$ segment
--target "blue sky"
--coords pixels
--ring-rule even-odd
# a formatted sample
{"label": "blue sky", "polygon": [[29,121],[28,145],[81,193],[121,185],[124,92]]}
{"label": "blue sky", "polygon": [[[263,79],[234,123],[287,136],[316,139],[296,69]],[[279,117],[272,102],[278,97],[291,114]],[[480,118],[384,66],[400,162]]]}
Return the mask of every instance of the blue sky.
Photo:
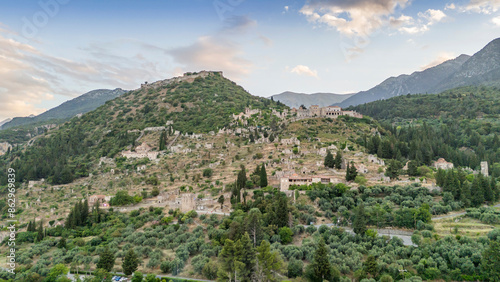
{"label": "blue sky", "polygon": [[145,81],[154,81],[180,75],[186,71],[222,70],[225,76],[233,80],[255,95],[268,96],[286,91],[310,93],[318,92],[349,93],[369,89],[389,77],[421,70],[465,53],[471,55],[479,50],[490,41],[500,36],[500,0],[427,1],[393,0],[299,0],[294,1],[226,0],[190,0],[182,1],[160,0],[106,0],[64,0],[16,1],[0,0],[0,121],[8,117],[38,114],[67,100],[94,89],[113,88],[136,89]]}

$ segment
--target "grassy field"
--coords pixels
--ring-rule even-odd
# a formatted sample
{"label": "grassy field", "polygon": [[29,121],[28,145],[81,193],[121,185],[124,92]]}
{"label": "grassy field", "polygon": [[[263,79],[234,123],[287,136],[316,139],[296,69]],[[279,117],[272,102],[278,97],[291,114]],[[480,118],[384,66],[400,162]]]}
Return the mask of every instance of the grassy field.
{"label": "grassy field", "polygon": [[447,218],[433,221],[435,230],[437,234],[441,236],[452,235],[465,235],[469,237],[475,238],[488,235],[487,234],[495,228],[500,228],[500,225],[494,225],[481,223],[479,220],[463,216],[452,218]]}

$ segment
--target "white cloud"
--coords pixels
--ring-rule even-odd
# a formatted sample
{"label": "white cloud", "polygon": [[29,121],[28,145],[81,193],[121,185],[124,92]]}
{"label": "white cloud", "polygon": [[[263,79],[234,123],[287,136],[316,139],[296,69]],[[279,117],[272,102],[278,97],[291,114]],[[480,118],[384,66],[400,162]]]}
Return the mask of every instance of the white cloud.
{"label": "white cloud", "polygon": [[191,70],[206,70],[223,71],[226,76],[238,81],[243,76],[248,74],[252,67],[252,63],[241,57],[242,53],[239,45],[226,39],[219,37],[207,36],[199,37],[196,42],[188,46],[173,49],[166,52],[175,58],[173,59],[185,68]]}
{"label": "white cloud", "polygon": [[311,70],[308,66],[302,65],[298,65],[289,71],[292,73],[296,73],[294,74],[309,76],[318,78],[317,71],[315,70]]}
{"label": "white cloud", "polygon": [[500,16],[498,16],[493,18],[492,17],[491,22],[497,26],[500,26]]}
{"label": "white cloud", "polygon": [[456,5],[453,3],[449,3],[451,4],[447,4],[445,7],[445,10],[452,10],[456,9]]}
{"label": "white cloud", "polygon": [[288,12],[289,10],[289,6],[284,6],[284,12]]}
{"label": "white cloud", "polygon": [[405,7],[409,2],[409,0],[379,0],[375,1],[371,0],[310,0],[307,4],[303,6],[300,12],[307,17],[309,21],[324,24],[335,28],[342,34],[350,36],[365,36],[370,34],[389,23],[389,17],[394,14],[397,7]]}
{"label": "white cloud", "polygon": [[403,26],[398,29],[401,33],[414,34],[423,33],[429,30],[431,26],[437,23],[444,21],[447,17],[447,16],[444,12],[440,10],[428,9],[427,11],[418,13],[418,19],[415,21],[412,20],[403,22]]}
{"label": "white cloud", "polygon": [[450,60],[456,58],[456,56],[454,53],[444,52],[440,52],[437,57],[426,65],[421,66],[421,70],[424,70],[438,65],[448,60]]}
{"label": "white cloud", "polygon": [[141,56],[140,52],[129,55],[120,54],[120,49],[114,48],[113,44],[127,50],[134,48],[141,50],[147,48],[136,42],[109,42],[97,44],[92,44],[75,52],[81,51],[84,58],[77,61],[66,58],[54,56],[41,51],[40,47],[20,42],[16,33],[9,31],[6,27],[2,27],[0,34],[0,92],[0,120],[10,117],[25,116],[32,114],[39,114],[47,110],[40,105],[45,101],[53,100],[55,96],[71,98],[82,94],[90,90],[98,88],[113,88],[120,87],[126,89],[136,89],[144,79],[159,78],[165,75],[165,70],[160,70],[156,62],[148,60]]}
{"label": "white cloud", "polygon": [[397,18],[391,17],[389,18],[389,22],[392,28],[393,27],[400,27],[400,26],[412,24],[414,21],[414,20],[411,16],[401,15],[401,16]]}
{"label": "white cloud", "polygon": [[422,13],[423,12],[418,13],[419,17],[420,17],[427,20],[427,24],[430,25],[437,23],[441,21],[447,17],[445,13],[440,10],[428,9],[426,12]]}
{"label": "white cloud", "polygon": [[493,13],[499,10],[500,6],[500,0],[471,0],[463,9],[462,7],[462,11],[469,11],[478,13],[489,14]]}

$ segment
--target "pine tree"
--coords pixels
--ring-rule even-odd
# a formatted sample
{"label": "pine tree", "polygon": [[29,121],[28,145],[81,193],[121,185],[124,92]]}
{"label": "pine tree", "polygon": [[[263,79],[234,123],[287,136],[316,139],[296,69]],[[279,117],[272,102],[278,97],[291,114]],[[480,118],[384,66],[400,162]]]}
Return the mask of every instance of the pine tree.
{"label": "pine tree", "polygon": [[321,282],[325,280],[330,281],[338,280],[340,275],[339,271],[334,268],[331,264],[328,257],[328,251],[323,237],[320,237],[319,243],[317,248],[314,254],[313,262],[306,268],[306,276],[312,281],[321,281]]}
{"label": "pine tree", "polygon": [[262,163],[262,167],[260,171],[260,187],[267,187],[268,185],[267,174],[264,163],[263,165]]}
{"label": "pine tree", "polygon": [[231,239],[226,239],[222,250],[220,253],[221,263],[221,267],[217,274],[219,279],[226,282],[228,278],[230,282],[231,281],[237,281],[239,274],[238,274],[241,270],[244,264],[238,260],[238,253],[235,247],[234,241],[230,240]]}
{"label": "pine tree", "polygon": [[57,245],[58,248],[67,248],[66,241],[65,237],[62,237],[59,241]]}
{"label": "pine tree", "polygon": [[491,281],[500,281],[500,242],[498,241],[490,240],[489,247],[485,250],[481,259],[481,268],[484,277]]}
{"label": "pine tree", "polygon": [[139,263],[138,257],[137,256],[133,249],[134,248],[130,248],[128,252],[127,252],[123,261],[122,268],[125,275],[130,275],[137,270]]}
{"label": "pine tree", "polygon": [[[418,176],[418,165],[416,161],[409,161],[408,164],[408,175],[411,176]],[[437,177],[436,178],[437,180]]]}
{"label": "pine tree", "polygon": [[263,240],[260,245],[257,249],[256,261],[255,272],[257,281],[274,281],[274,277],[273,273],[281,268],[283,263],[280,257],[276,251],[270,252],[270,246],[269,241]]}
{"label": "pine tree", "polygon": [[110,272],[114,266],[115,262],[115,258],[114,254],[110,251],[108,247],[105,247],[105,248],[101,254],[100,254],[98,263],[97,263],[96,267],[99,268],[106,270],[108,272]]}
{"label": "pine tree", "polygon": [[367,225],[366,218],[366,214],[364,209],[364,205],[361,203],[358,207],[356,211],[355,217],[353,223],[353,229],[354,233],[360,235],[364,235],[367,229],[366,226]]}
{"label": "pine tree", "polygon": [[262,215],[261,211],[257,208],[253,208],[248,212],[248,216],[246,222],[247,226],[247,230],[253,242],[253,246],[256,247],[256,244],[260,237],[262,232],[261,223],[262,225]]}
{"label": "pine tree", "polygon": [[239,277],[240,281],[251,281],[251,276],[254,271],[255,259],[256,259],[255,252],[253,245],[247,232],[245,233],[236,244],[235,248],[237,253],[238,261],[244,264],[240,272]]}
{"label": "pine tree", "polygon": [[466,208],[471,206],[471,184],[467,182],[461,184],[460,199],[460,200]]}
{"label": "pine tree", "polygon": [[363,267],[366,273],[370,274],[372,277],[376,277],[378,265],[376,259],[373,255],[369,255],[366,260],[363,264]]}
{"label": "pine tree", "polygon": [[324,160],[324,166],[329,168],[333,168],[335,165],[335,161],[332,153],[328,150]]}
{"label": "pine tree", "polygon": [[334,161],[334,167],[337,169],[342,169],[342,165],[343,159],[341,151],[339,151],[341,150],[337,151]]}

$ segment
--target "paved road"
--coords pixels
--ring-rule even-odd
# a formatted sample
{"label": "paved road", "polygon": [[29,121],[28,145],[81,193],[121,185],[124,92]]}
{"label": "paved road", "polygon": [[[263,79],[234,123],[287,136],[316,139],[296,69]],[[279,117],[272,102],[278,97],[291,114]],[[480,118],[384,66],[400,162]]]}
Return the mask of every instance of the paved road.
{"label": "paved road", "polygon": [[[451,218],[459,216],[464,215],[467,213],[465,212],[459,212],[461,213],[457,213],[446,215],[435,217],[432,218],[432,220],[437,220],[447,218]],[[495,207],[500,207],[500,204],[496,204],[498,205],[492,206]]]}
{"label": "paved road", "polygon": [[[173,278],[190,280],[194,281],[209,282],[214,282],[214,280],[207,280],[190,278],[186,277],[174,276],[168,276],[156,275],[157,278]],[[71,281],[76,281],[75,278],[75,274],[68,273],[67,276]],[[122,272],[116,272],[115,274],[125,275]],[[84,278],[86,276],[84,275],[80,275],[80,279]],[[144,277],[146,277],[146,274],[144,274]],[[130,280],[131,279],[127,280],[130,281]]]}

